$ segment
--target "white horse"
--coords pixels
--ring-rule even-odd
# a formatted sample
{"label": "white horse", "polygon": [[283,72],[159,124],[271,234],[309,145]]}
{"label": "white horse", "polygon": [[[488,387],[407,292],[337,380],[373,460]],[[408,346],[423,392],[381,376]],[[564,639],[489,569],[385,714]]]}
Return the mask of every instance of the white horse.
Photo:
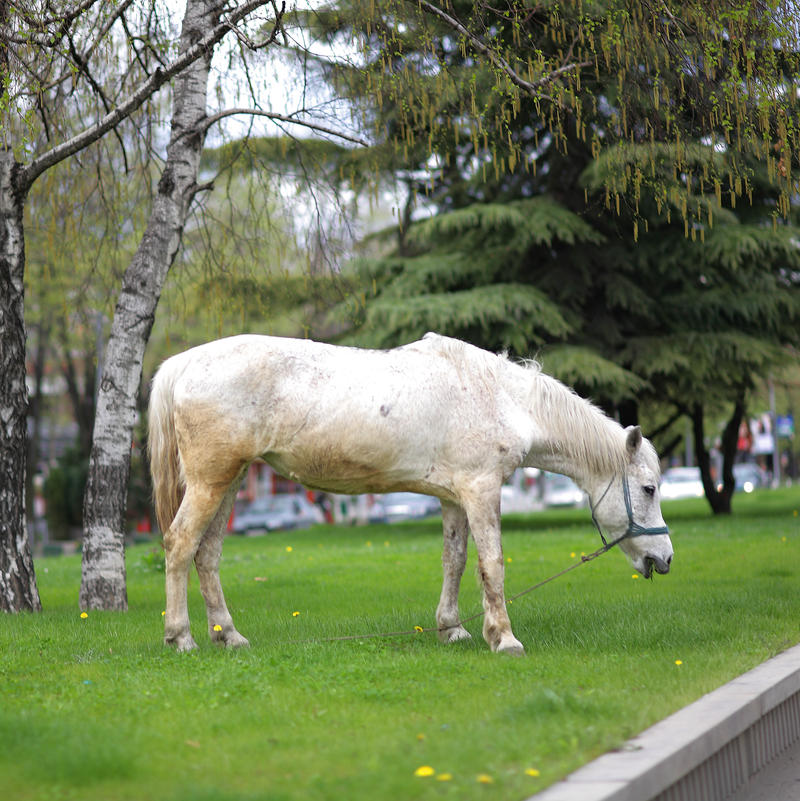
{"label": "white horse", "polygon": [[237,630],[225,604],[218,569],[225,528],[239,483],[249,464],[260,457],[281,474],[314,489],[349,494],[406,490],[429,494],[441,500],[444,532],[443,585],[436,615],[440,640],[450,642],[470,637],[460,622],[457,600],[470,531],[476,546],[483,589],[483,635],[493,651],[522,655],[524,646],[513,636],[505,602],[500,520],[500,488],[518,466],[533,466],[571,476],[589,495],[596,523],[614,537],[640,574],[668,573],[673,551],[659,505],[659,466],[655,451],[638,427],[624,428],[532,363],[520,364],[454,339],[428,333],[422,340],[385,352],[333,346],[310,341],[250,335],[235,336],[196,347],[164,361],[153,382],[149,416],[149,445],[156,509],[164,540],[166,559],[165,641],[184,651],[194,648],[187,608],[187,574],[194,559],[206,605],[210,638],[231,647],[249,644]]}

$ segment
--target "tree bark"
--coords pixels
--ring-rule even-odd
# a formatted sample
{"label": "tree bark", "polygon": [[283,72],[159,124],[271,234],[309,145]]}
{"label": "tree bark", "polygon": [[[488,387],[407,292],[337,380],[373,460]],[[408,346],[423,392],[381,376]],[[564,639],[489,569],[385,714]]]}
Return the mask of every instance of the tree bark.
{"label": "tree bark", "polygon": [[717,483],[712,476],[710,454],[705,444],[704,427],[704,410],[702,404],[695,404],[691,410],[695,449],[696,456],[707,500],[714,515],[730,514],[732,510],[732,499],[735,487],[735,481],[732,470],[735,459],[739,426],[744,414],[744,399],[742,395],[734,404],[734,408],[721,437],[721,450],[723,458],[721,490],[717,488]]}
{"label": "tree bark", "polygon": [[[149,222],[139,247],[125,273],[108,340],[99,391],[88,480],[84,502],[84,534],[82,558],[82,577],[79,601],[81,609],[127,610],[127,599],[124,554],[125,517],[133,431],[136,420],[136,401],[140,386],[143,358],[163,285],[178,250],[189,207],[197,188],[196,179],[204,141],[203,124],[206,114],[207,93],[211,49],[193,63],[175,80],[171,139]],[[180,45],[183,52],[202,39],[204,31],[218,24],[221,7],[217,0],[187,0]]]}
{"label": "tree bark", "polygon": [[0,382],[0,610],[10,612],[42,610],[36,582],[31,551],[25,524],[26,421],[28,405],[25,364],[24,293],[24,250],[23,207],[28,187],[22,179],[20,167],[10,150],[0,150],[0,374],[3,378]]}

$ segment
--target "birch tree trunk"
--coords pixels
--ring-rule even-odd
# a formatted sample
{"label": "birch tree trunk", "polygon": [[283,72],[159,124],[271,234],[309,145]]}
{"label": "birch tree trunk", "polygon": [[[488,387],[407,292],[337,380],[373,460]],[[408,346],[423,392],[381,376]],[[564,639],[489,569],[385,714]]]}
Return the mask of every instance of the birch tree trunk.
{"label": "birch tree trunk", "polygon": [[[125,518],[133,431],[136,419],[136,401],[140,386],[143,358],[163,285],[178,250],[188,210],[197,188],[196,181],[205,135],[200,133],[206,114],[208,80],[212,48],[178,75],[175,79],[171,136],[166,161],[145,234],[124,276],[109,337],[99,390],[88,481],[84,501],[84,534],[82,556],[82,577],[79,599],[81,609],[127,610],[126,578],[124,556]],[[222,5],[216,0],[187,0],[180,42],[182,52],[201,39],[204,32],[218,23]]]}
{"label": "birch tree trunk", "polygon": [[0,610],[10,612],[26,610],[39,611],[41,607],[25,523],[26,422],[28,403],[25,366],[24,291],[24,256],[23,207],[28,188],[21,177],[21,169],[10,150],[0,150],[0,377],[0,519]]}

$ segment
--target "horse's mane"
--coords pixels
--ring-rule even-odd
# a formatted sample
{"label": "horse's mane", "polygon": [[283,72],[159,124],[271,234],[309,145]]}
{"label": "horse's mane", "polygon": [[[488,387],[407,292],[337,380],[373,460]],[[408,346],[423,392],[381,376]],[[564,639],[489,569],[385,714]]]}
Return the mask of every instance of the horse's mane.
{"label": "horse's mane", "polygon": [[[556,379],[542,372],[537,363],[531,393],[532,409],[535,415],[546,422],[545,426],[553,439],[554,447],[578,463],[586,464],[594,473],[605,474],[624,471],[628,460],[625,429],[596,406]],[[640,452],[648,466],[656,475],[660,475],[660,466],[657,452],[650,441],[643,438]]]}
{"label": "horse's mane", "polygon": [[538,364],[535,377],[531,384],[530,402],[532,411],[553,443],[553,448],[578,464],[586,465],[592,473],[605,475],[623,471],[628,460],[624,429],[596,406],[556,379],[542,372]]}
{"label": "horse's mane", "polygon": [[[430,333],[424,339],[435,345],[436,350],[454,363],[468,363],[473,375],[478,374],[489,384],[501,381],[527,393],[528,407],[551,441],[553,449],[578,464],[582,464],[595,473],[605,475],[623,471],[628,461],[625,431],[619,423],[606,415],[602,410],[557,379],[543,372],[540,363],[533,359],[513,361],[504,353],[494,354],[459,340]],[[657,454],[651,443],[645,439],[642,444],[642,453],[649,466],[658,476],[660,468]]]}

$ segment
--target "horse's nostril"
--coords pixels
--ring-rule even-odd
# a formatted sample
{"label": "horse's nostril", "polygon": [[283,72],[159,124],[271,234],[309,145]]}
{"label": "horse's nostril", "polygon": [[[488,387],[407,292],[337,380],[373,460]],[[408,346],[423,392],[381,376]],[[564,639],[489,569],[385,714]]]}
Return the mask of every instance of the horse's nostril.
{"label": "horse's nostril", "polygon": [[673,558],[673,556],[672,554],[667,558],[666,563],[669,567],[670,566]]}
{"label": "horse's nostril", "polygon": [[660,574],[667,574],[670,569],[671,556],[665,560],[657,555],[649,554],[644,557],[644,570],[642,571],[645,578],[650,578],[653,572]]}

